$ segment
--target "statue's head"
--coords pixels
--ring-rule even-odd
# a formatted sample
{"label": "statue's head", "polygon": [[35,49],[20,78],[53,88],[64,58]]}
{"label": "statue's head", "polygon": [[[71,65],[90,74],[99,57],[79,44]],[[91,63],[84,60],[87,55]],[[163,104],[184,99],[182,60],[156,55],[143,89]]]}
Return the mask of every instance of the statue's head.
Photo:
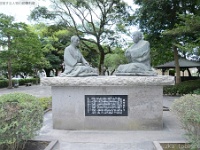
{"label": "statue's head", "polygon": [[77,36],[72,36],[71,39],[71,44],[75,46],[78,46],[80,41],[79,37]]}
{"label": "statue's head", "polygon": [[134,43],[136,43],[141,40],[143,39],[143,33],[139,31],[134,31],[136,32],[133,32],[132,36]]}

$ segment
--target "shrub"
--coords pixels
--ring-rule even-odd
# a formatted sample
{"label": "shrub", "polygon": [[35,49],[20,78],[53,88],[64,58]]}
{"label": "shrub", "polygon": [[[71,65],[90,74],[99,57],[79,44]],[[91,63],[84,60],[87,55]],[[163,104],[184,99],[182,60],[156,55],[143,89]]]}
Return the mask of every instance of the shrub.
{"label": "shrub", "polygon": [[8,80],[0,80],[0,88],[3,88],[8,87]]}
{"label": "shrub", "polygon": [[163,89],[163,94],[172,95],[177,95],[177,93],[178,89],[176,85],[166,85],[168,86],[164,86]]}
{"label": "shrub", "polygon": [[188,81],[185,81],[175,85],[164,86],[163,90],[163,94],[172,95],[181,95],[188,94],[192,94],[194,91],[195,90],[200,88],[200,80],[192,80]]}
{"label": "shrub", "polygon": [[41,97],[43,98],[39,98],[39,101],[41,105],[43,108],[43,110],[47,110],[47,109],[51,108],[52,102],[52,97]]}
{"label": "shrub", "polygon": [[21,150],[23,146],[27,140],[33,138],[36,134],[38,130],[42,127],[43,113],[42,107],[41,106],[37,98],[31,95],[23,93],[13,93],[11,94],[5,94],[1,96],[0,97],[0,149],[2,149],[17,150],[18,148]]}
{"label": "shrub", "polygon": [[[20,80],[13,79],[12,82],[14,87],[15,82],[16,83],[17,83],[21,86],[26,84],[27,83],[39,84],[40,80],[39,78],[29,78],[27,79],[18,79]],[[3,88],[8,87],[8,79],[0,79],[0,88]]]}
{"label": "shrub", "polygon": [[194,89],[193,94],[195,94],[200,95],[200,88],[195,90]]}
{"label": "shrub", "polygon": [[39,83],[39,79],[37,78],[27,78],[23,79],[19,79],[19,85],[26,85],[24,84],[29,83],[38,84]]}
{"label": "shrub", "polygon": [[180,98],[174,101],[173,105],[172,106],[172,111],[176,113],[180,120],[182,124],[182,126],[186,131],[186,136],[190,143],[191,142],[192,149],[195,149],[200,148],[200,95],[188,95],[190,94],[183,96]]}
{"label": "shrub", "polygon": [[6,78],[2,77],[0,77],[0,80],[6,80]]}

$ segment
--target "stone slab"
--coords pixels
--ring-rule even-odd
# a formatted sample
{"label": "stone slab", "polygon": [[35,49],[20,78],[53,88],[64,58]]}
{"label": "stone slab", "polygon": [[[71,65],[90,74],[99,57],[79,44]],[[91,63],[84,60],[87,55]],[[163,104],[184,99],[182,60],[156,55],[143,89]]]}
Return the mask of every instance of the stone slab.
{"label": "stone slab", "polygon": [[96,76],[90,77],[92,76],[86,77],[45,77],[41,79],[41,85],[46,86],[125,86],[144,85],[168,85],[173,85],[174,83],[174,77],[172,76],[163,76],[159,75],[157,76]]}

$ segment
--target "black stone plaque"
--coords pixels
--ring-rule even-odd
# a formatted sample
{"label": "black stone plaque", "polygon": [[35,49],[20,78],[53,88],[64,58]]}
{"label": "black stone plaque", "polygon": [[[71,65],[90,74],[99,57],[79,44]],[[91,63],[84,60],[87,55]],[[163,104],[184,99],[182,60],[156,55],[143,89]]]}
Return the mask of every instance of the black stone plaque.
{"label": "black stone plaque", "polygon": [[128,116],[128,96],[126,95],[85,95],[85,116]]}

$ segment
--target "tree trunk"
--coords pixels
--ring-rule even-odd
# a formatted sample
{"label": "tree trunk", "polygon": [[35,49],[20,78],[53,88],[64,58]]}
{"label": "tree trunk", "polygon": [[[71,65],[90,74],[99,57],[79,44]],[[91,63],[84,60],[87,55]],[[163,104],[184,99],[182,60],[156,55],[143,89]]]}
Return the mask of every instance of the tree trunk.
{"label": "tree trunk", "polygon": [[[58,76],[60,70],[58,69],[54,69],[56,70],[55,75],[56,76]],[[62,72],[63,72],[63,71],[62,70]]]}
{"label": "tree trunk", "polygon": [[9,78],[8,82],[9,80],[8,85],[8,89],[11,89],[12,87],[12,70],[10,57],[7,64],[8,68],[8,80]]}
{"label": "tree trunk", "polygon": [[100,60],[98,68],[99,70],[99,75],[104,75],[105,73],[104,63],[105,55],[103,51],[101,51],[100,56]]}
{"label": "tree trunk", "polygon": [[[8,77],[9,81],[8,85],[8,89],[11,89],[13,87],[12,84],[12,70],[11,59],[9,56],[7,65],[8,67]],[[10,36],[8,36],[8,52],[10,49]]]}
{"label": "tree trunk", "polygon": [[176,77],[176,84],[179,84],[181,82],[180,71],[179,59],[178,55],[178,51],[176,46],[173,46],[174,54],[175,65]]}
{"label": "tree trunk", "polygon": [[112,76],[115,71],[115,68],[111,73]]}

